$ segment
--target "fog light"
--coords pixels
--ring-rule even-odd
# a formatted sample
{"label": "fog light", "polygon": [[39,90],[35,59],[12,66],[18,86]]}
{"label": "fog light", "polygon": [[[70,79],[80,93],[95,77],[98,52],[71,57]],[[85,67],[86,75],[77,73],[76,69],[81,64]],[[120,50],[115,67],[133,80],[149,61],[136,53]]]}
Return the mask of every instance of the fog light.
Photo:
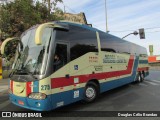
{"label": "fog light", "polygon": [[36,102],[36,106],[39,107],[42,105],[38,102]]}

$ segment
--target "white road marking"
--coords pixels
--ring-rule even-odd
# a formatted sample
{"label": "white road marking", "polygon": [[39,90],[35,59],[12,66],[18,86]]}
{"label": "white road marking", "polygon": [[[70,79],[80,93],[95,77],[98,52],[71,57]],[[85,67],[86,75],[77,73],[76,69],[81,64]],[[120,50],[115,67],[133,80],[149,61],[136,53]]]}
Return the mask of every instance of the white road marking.
{"label": "white road marking", "polygon": [[[158,83],[160,83],[160,81],[159,80],[150,80],[150,81],[153,81]],[[149,81],[149,80],[148,80]]]}
{"label": "white road marking", "polygon": [[140,86],[149,86],[147,84],[143,83],[139,83]]}
{"label": "white road marking", "polygon": [[160,84],[150,81],[144,81],[152,85],[160,85]]}

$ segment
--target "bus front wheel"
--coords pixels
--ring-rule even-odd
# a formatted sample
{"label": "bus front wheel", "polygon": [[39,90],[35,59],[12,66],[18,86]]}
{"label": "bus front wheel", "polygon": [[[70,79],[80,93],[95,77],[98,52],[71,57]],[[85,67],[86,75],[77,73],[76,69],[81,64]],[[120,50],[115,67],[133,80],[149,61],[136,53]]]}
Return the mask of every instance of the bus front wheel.
{"label": "bus front wheel", "polygon": [[84,101],[87,102],[93,102],[97,97],[99,93],[98,86],[97,84],[93,82],[89,82],[86,86],[84,94]]}

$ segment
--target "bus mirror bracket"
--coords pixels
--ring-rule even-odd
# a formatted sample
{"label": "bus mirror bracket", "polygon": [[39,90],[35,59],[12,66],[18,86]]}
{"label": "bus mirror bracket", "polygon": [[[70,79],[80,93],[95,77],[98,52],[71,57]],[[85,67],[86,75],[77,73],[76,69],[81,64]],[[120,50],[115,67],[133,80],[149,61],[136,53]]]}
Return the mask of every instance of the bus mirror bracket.
{"label": "bus mirror bracket", "polygon": [[5,40],[4,41],[1,46],[1,54],[3,55],[5,52],[5,47],[7,43],[13,40],[19,40],[19,38],[17,37],[11,37],[13,38],[8,38]]}
{"label": "bus mirror bracket", "polygon": [[66,27],[62,25],[50,22],[49,22],[47,23],[46,23],[39,25],[36,31],[35,36],[35,44],[37,45],[41,45],[42,43],[42,38],[43,30],[46,28],[56,28],[61,29],[65,30],[63,29],[68,30],[68,27]]}

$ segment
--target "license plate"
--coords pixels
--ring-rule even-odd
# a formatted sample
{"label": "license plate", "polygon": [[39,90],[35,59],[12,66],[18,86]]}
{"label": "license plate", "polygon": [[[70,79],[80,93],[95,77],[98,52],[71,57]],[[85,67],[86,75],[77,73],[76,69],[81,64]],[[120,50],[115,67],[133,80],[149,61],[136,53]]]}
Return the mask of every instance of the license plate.
{"label": "license plate", "polygon": [[24,105],[24,102],[19,100],[18,103],[18,104],[23,105]]}

